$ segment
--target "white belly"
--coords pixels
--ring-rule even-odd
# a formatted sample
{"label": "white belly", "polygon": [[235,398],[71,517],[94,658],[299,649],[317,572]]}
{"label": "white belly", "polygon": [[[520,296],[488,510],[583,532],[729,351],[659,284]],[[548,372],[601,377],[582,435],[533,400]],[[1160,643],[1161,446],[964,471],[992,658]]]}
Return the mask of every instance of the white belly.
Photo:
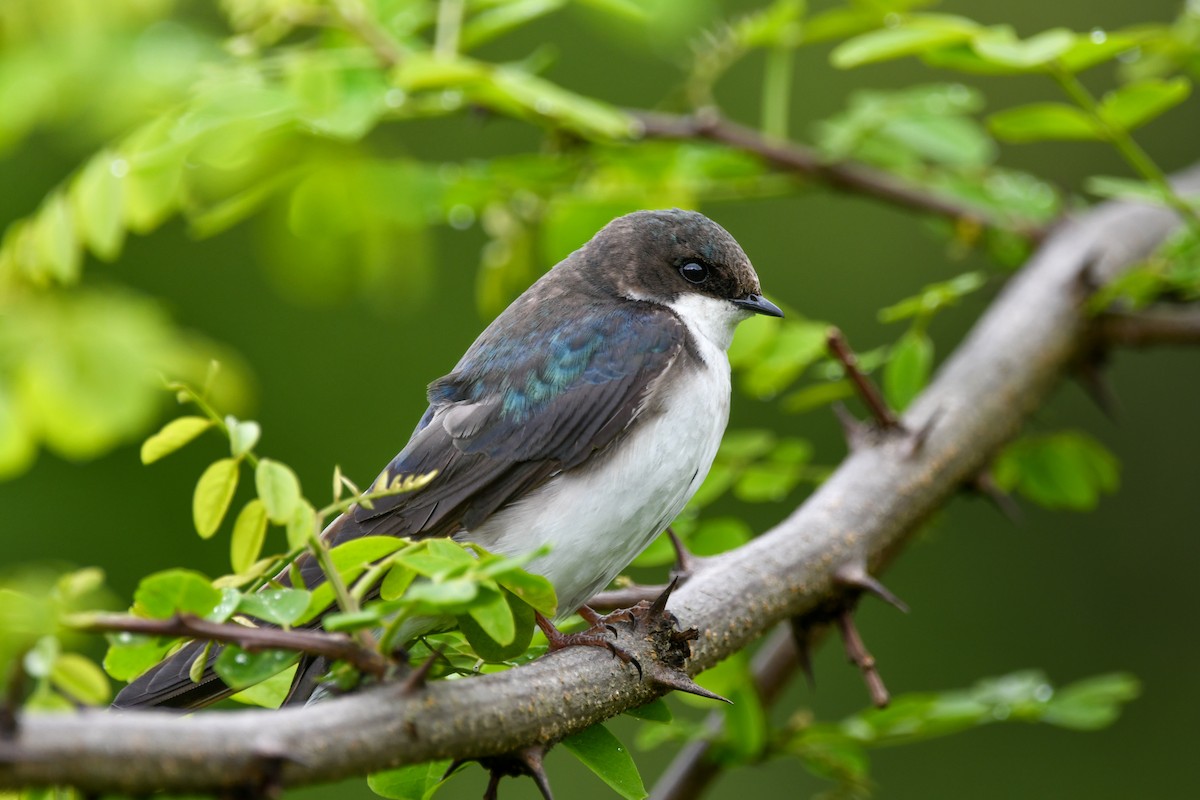
{"label": "white belly", "polygon": [[471,540],[496,553],[515,556],[549,544],[551,552],[529,564],[528,569],[549,579],[558,592],[558,616],[568,616],[617,576],[676,517],[706,477],[726,427],[730,393],[729,365],[724,351],[705,339],[699,344],[706,364],[695,366],[679,378],[656,416],[638,421],[628,435],[607,452],[573,470],[554,477],[542,487],[490,517],[481,527],[455,537]]}

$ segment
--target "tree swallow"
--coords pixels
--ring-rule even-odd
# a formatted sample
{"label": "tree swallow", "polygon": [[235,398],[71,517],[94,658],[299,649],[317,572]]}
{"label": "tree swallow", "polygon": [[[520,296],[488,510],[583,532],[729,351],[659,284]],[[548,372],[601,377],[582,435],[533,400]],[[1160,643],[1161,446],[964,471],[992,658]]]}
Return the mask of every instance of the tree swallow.
{"label": "tree swallow", "polygon": [[[758,277],[743,250],[726,230],[699,213],[681,210],[635,212],[614,220],[530,287],[483,331],[450,373],[429,385],[429,406],[404,449],[388,465],[382,478],[438,472],[421,491],[374,500],[372,508],[355,507],[331,523],[325,534],[331,546],[363,535],[392,535],[417,539],[441,535],[477,543],[494,553],[515,557],[549,545],[548,553],[527,564],[527,570],[544,575],[557,590],[560,617],[571,614],[618,575],[678,515],[707,475],[726,427],[730,401],[730,370],[727,354],[737,324],[755,314],[782,317],[780,309],[762,296]],[[186,649],[131,683],[113,703],[119,708],[147,705],[196,706],[230,693],[213,675],[193,684]],[[319,566],[310,559],[300,567],[309,586],[322,580]]]}

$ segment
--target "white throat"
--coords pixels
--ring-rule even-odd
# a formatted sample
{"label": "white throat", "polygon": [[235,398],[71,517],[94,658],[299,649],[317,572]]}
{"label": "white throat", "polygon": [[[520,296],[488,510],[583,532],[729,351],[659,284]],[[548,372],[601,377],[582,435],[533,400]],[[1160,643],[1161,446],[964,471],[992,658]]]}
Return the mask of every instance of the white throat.
{"label": "white throat", "polygon": [[706,341],[722,351],[726,351],[732,342],[737,324],[753,314],[724,300],[694,293],[682,294],[667,305],[679,316],[693,335]]}

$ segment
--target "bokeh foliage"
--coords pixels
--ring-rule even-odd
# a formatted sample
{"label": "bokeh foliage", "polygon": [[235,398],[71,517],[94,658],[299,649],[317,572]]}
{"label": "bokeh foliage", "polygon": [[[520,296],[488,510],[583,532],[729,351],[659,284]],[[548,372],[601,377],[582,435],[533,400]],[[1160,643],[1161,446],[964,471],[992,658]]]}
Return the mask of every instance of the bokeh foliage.
{"label": "bokeh foliage", "polygon": [[[119,262],[135,239],[181,221],[198,238],[250,226],[282,299],[302,303],[358,296],[415,309],[430,299],[438,268],[433,229],[480,229],[485,235],[474,276],[476,305],[488,317],[613,216],[635,209],[779,197],[807,190],[806,177],[780,171],[749,148],[707,139],[647,137],[640,113],[624,107],[620,91],[598,93],[557,82],[553,47],[533,47],[513,56],[504,41],[556,14],[577,14],[596,36],[655,44],[673,86],[656,110],[675,114],[712,113],[728,75],[750,63],[760,71],[757,119],[745,120],[766,136],[804,146],[790,130],[796,57],[814,47],[831,48],[828,68],[840,70],[915,58],[938,70],[901,89],[859,89],[812,129],[808,146],[822,164],[857,164],[958,207],[963,213],[929,221],[951,256],[984,252],[991,266],[932,284],[879,312],[882,322],[901,324],[892,340],[859,354],[900,410],[927,382],[938,360],[932,330],[941,312],[998,283],[1027,254],[1040,227],[1091,197],[1125,197],[1174,206],[1193,222],[1161,251],[1097,301],[1097,308],[1196,298],[1200,286],[1195,200],[1173,194],[1134,132],[1187,99],[1200,62],[1200,18],[1191,3],[1175,19],[1104,31],[1055,28],[1027,36],[908,0],[863,0],[823,4],[786,0],[729,8],[668,0],[227,0],[209,9],[170,0],[10,0],[0,12],[0,154],[18,154],[33,136],[54,136],[78,164],[6,228],[0,250],[0,478],[21,476],[43,448],[67,459],[89,460],[151,433],[169,399],[161,376],[183,380],[221,412],[173,423],[148,445],[151,461],[213,427],[225,433],[231,447],[199,475],[192,515],[201,537],[230,531],[231,576],[216,581],[184,570],[147,578],[175,600],[133,607],[154,617],[182,610],[216,620],[242,611],[287,626],[336,598],[254,594],[281,559],[305,547],[321,515],[286,464],[254,457],[260,429],[245,415],[254,380],[236,352],[186,328],[102,262]],[[772,727],[746,690],[744,659],[709,677],[740,697],[722,757],[733,765],[789,753],[851,795],[867,791],[864,748],[930,736],[996,718],[995,697],[1024,710],[1013,716],[1087,728],[1109,722],[1114,703],[1134,695],[1132,679],[1114,678],[1100,691],[1075,690],[1072,712],[1055,713],[1041,677],[1020,675],[963,694],[901,699],[891,717]],[[499,648],[484,671],[538,655],[538,645],[517,657],[503,648],[518,637],[510,566],[441,553],[370,549],[336,564],[349,584],[368,572],[385,582],[383,605],[341,607],[335,628],[366,630],[402,605],[471,619]],[[676,527],[700,554],[722,552],[749,539],[750,525],[708,508],[728,495],[745,504],[787,501],[828,474],[809,441],[758,429],[730,431],[709,480]],[[106,701],[108,687],[91,663],[71,652],[70,618],[98,579],[88,571],[64,577],[5,577],[15,607],[49,596],[25,622],[6,624],[0,662],[21,661],[35,682],[34,705]],[[826,324],[790,310],[787,322],[755,320],[743,325],[730,356],[741,391],[797,415],[852,396],[848,381],[823,349]],[[1015,443],[996,463],[996,482],[1048,508],[1090,509],[1118,484],[1115,458],[1087,434],[1070,431],[1035,435]],[[1058,140],[1113,148],[1127,172],[1064,187],[1006,162],[1007,144]],[[485,136],[445,141],[434,151],[404,146],[405,130],[465,117],[523,129],[523,147],[493,149]],[[626,797],[641,791],[603,733],[572,748]],[[999,79],[1039,79],[1061,95],[988,112],[988,89]],[[109,673],[128,679],[170,644],[126,639],[109,652]],[[469,635],[443,640],[453,672],[472,672],[488,645]],[[442,772],[394,777],[410,795],[373,782],[386,796],[421,796]],[[255,471],[255,497],[227,515],[246,468]],[[286,663],[234,663],[239,686]],[[670,550],[659,541],[639,559],[643,567],[667,563]],[[661,739],[706,736],[706,731],[673,722]]]}

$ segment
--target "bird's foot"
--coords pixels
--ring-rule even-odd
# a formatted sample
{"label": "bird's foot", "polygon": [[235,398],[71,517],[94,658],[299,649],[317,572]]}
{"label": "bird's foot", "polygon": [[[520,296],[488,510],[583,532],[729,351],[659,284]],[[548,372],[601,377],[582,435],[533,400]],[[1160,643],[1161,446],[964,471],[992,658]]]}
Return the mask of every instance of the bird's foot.
{"label": "bird's foot", "polygon": [[582,606],[578,612],[591,626],[585,630],[573,633],[563,633],[548,619],[539,613],[535,615],[536,623],[548,640],[550,652],[577,646],[589,646],[605,648],[616,658],[625,664],[632,663],[642,675],[641,663],[625,649],[616,644],[614,640],[617,635],[616,623],[629,623],[632,619],[631,610],[627,609],[615,611],[607,615],[602,615],[587,606]]}
{"label": "bird's foot", "polygon": [[[697,685],[685,669],[691,650],[690,643],[700,637],[696,627],[680,630],[677,619],[666,607],[669,598],[679,581],[677,577],[655,600],[642,600],[634,606],[602,616],[590,608],[581,609],[581,615],[592,624],[589,629],[575,634],[564,634],[542,617],[537,622],[548,637],[551,651],[577,645],[605,647],[624,663],[632,663],[637,667],[640,678],[661,686],[724,702],[728,700]],[[642,640],[649,644],[649,658],[644,664],[613,640],[619,635],[625,635],[635,641]]]}

